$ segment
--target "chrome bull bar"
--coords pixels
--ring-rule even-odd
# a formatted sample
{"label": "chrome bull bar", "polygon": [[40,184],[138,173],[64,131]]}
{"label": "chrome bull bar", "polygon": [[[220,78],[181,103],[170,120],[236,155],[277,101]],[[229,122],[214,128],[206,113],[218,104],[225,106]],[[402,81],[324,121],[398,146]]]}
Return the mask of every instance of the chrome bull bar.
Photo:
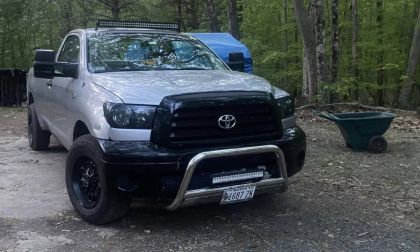
{"label": "chrome bull bar", "polygon": [[279,178],[264,179],[258,182],[253,183],[249,183],[249,185],[256,185],[256,194],[273,191],[273,190],[284,191],[287,189],[288,184],[288,180],[285,160],[283,152],[280,148],[274,145],[265,145],[263,146],[249,147],[209,151],[200,153],[193,157],[188,164],[182,181],[176,196],[172,203],[165,208],[168,210],[175,210],[181,206],[194,205],[198,203],[204,203],[218,201],[225,190],[233,186],[206,189],[188,190],[189,185],[196,168],[201,161],[208,159],[229,156],[237,156],[251,154],[275,153],[277,157],[277,164],[280,176]]}

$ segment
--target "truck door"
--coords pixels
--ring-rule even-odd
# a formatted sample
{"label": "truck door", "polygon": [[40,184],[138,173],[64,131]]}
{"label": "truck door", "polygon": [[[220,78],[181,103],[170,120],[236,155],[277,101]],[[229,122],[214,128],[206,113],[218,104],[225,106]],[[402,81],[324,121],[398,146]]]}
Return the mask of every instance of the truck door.
{"label": "truck door", "polygon": [[[76,78],[68,77],[61,77],[59,74],[60,69],[56,67],[56,76],[53,80],[52,85],[53,95],[52,93],[53,106],[50,108],[52,116],[52,122],[54,134],[58,136],[61,139],[71,143],[72,139],[73,117],[72,119],[73,112],[68,110],[74,97],[74,92],[81,83],[81,77]],[[68,35],[57,57],[57,63],[80,63],[80,38],[76,35]]]}
{"label": "truck door", "polygon": [[[51,89],[52,79],[40,78],[31,77],[30,79],[28,76],[30,83],[29,83],[32,87],[31,91],[33,95],[34,99],[34,104],[39,121],[42,127],[45,129],[49,128],[51,121],[51,117],[48,113],[49,109],[47,108],[51,107],[51,93],[52,93]],[[33,72],[31,70],[30,75],[33,75]]]}

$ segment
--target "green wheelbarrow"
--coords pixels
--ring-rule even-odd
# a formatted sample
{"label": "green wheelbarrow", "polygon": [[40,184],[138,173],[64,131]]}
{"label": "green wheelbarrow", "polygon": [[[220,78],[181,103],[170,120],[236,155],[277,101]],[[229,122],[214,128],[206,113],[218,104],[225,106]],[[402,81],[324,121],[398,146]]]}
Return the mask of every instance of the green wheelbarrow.
{"label": "green wheelbarrow", "polygon": [[339,113],[331,114],[326,112],[314,111],[317,116],[327,119],[337,124],[344,139],[347,147],[357,151],[364,151],[366,150],[375,153],[381,153],[385,151],[387,147],[387,142],[383,135],[390,126],[392,121],[396,116],[395,114],[387,112],[365,112],[343,113]]}

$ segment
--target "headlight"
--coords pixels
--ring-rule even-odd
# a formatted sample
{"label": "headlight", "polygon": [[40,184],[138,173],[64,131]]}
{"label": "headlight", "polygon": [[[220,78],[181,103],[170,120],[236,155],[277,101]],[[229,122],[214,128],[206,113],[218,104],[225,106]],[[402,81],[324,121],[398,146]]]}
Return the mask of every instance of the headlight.
{"label": "headlight", "polygon": [[294,115],[295,111],[295,104],[293,99],[289,96],[287,96],[280,98],[276,99],[281,115],[282,118],[286,118]]}
{"label": "headlight", "polygon": [[107,121],[111,127],[117,128],[140,129],[151,129],[155,112],[156,110],[156,106],[132,105],[123,104],[119,103],[110,103],[106,102],[108,103],[104,103],[104,114]]}

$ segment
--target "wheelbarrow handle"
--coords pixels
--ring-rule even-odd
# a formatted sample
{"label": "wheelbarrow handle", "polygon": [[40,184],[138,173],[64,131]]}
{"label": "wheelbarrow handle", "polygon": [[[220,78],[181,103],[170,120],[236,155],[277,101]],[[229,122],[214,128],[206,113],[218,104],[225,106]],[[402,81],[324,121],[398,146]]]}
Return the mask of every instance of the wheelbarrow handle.
{"label": "wheelbarrow handle", "polygon": [[324,111],[319,111],[313,110],[313,113],[318,116],[332,121],[340,120],[341,119],[337,117],[332,114],[329,113]]}

